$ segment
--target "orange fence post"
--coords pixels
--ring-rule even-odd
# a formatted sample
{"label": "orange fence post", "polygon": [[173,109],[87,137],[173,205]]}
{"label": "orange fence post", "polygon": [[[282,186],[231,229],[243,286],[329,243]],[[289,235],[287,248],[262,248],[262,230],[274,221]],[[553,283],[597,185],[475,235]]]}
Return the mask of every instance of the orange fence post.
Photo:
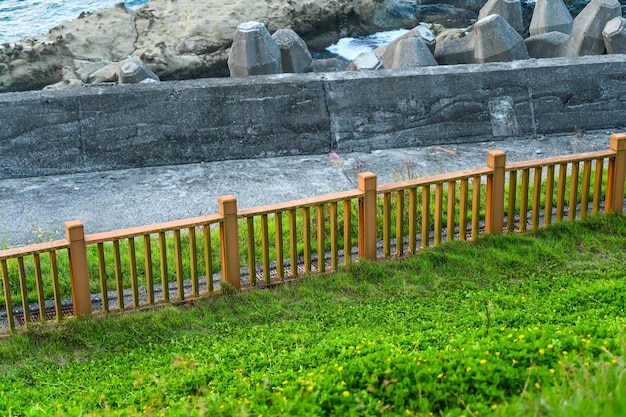
{"label": "orange fence post", "polygon": [[88,272],[84,225],[78,220],[65,222],[66,232],[66,238],[69,243],[69,262],[73,304],[74,306],[74,315],[88,315],[92,313],[91,297]]}
{"label": "orange fence post", "polygon": [[223,216],[223,220],[220,224],[221,251],[222,269],[222,279],[237,290],[241,290],[240,264],[238,238],[238,225],[237,202],[236,198],[232,195],[218,196],[218,207],[219,213]]}
{"label": "orange fence post", "polygon": [[358,232],[359,238],[359,259],[365,259],[376,260],[377,256],[377,176],[370,172],[365,172],[358,175],[358,187],[359,191],[363,192],[363,196],[359,199],[359,228]]}
{"label": "orange fence post", "polygon": [[[487,194],[485,227],[488,234],[501,234],[503,231],[504,209],[505,174],[506,154],[502,151],[498,150],[488,151],[488,167],[492,169],[494,173],[487,175]],[[514,190],[509,191],[514,193]]]}
{"label": "orange fence post", "polygon": [[622,133],[617,134],[612,134],[610,137],[610,149],[616,152],[616,155],[613,163],[612,184],[609,185],[611,194],[609,203],[611,204],[610,211],[614,213],[622,213],[624,206],[624,189],[626,178],[626,134]]}

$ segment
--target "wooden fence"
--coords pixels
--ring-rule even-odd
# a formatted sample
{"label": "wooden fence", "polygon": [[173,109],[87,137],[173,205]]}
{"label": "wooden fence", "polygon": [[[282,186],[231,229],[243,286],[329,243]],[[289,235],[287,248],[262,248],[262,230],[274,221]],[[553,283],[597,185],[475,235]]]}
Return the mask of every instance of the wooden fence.
{"label": "wooden fence", "polygon": [[66,239],[0,251],[3,295],[0,299],[0,328],[13,331],[34,321],[61,320],[65,315],[108,314],[174,302],[185,302],[217,291],[251,289],[272,285],[310,273],[322,273],[360,259],[372,260],[415,253],[421,249],[448,240],[474,238],[482,233],[522,232],[565,219],[578,219],[601,211],[622,213],[624,209],[624,185],[626,178],[626,134],[613,134],[610,139],[610,149],[601,151],[507,164],[505,152],[488,151],[487,167],[431,177],[414,179],[378,186],[376,175],[368,172],[359,174],[357,190],[248,209],[238,209],[236,199],[230,195],[218,197],[218,214],[85,236],[81,221],[66,222]]}

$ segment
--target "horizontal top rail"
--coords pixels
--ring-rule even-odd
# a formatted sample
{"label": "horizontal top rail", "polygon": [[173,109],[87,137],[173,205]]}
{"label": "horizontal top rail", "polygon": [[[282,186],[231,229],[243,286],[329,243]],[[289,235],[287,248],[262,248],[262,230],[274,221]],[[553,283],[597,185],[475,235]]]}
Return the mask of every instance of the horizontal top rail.
{"label": "horizontal top rail", "polygon": [[158,233],[196,227],[220,222],[224,217],[220,214],[214,214],[210,215],[160,223],[118,230],[114,231],[85,235],[85,242],[87,245],[92,244],[96,244],[148,235]]}
{"label": "horizontal top rail", "polygon": [[387,192],[400,191],[410,188],[425,186],[452,181],[467,179],[492,173],[492,169],[488,167],[478,168],[479,169],[465,170],[451,173],[428,177],[412,179],[378,186],[378,193],[383,193]]}
{"label": "horizontal top rail", "polygon": [[20,247],[12,248],[0,251],[0,260],[4,260],[12,258],[21,257],[42,253],[54,251],[68,248],[69,244],[66,239],[52,241],[36,244],[25,247]]}
{"label": "horizontal top rail", "polygon": [[323,196],[300,199],[288,202],[249,208],[237,210],[239,218],[243,218],[286,211],[288,210],[314,206],[319,205],[347,200],[361,197],[363,196],[363,192],[359,190],[351,190],[351,191],[329,194]]}
{"label": "horizontal top rail", "polygon": [[615,156],[616,152],[610,149],[608,150],[604,150],[592,152],[559,156],[541,159],[518,162],[511,163],[507,163],[504,170],[508,172],[547,166],[569,163],[574,163]]}

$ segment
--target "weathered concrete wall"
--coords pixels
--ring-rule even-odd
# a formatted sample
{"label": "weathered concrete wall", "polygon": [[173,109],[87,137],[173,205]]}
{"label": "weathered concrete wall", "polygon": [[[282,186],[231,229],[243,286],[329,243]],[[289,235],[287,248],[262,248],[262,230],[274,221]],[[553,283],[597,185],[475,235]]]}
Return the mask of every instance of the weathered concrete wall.
{"label": "weathered concrete wall", "polygon": [[3,127],[0,131],[0,178],[81,172],[232,159],[264,157],[291,154],[325,153],[331,147],[323,83],[318,79],[280,76],[269,79],[208,80],[121,86],[99,86],[51,91],[0,94],[0,118]]}
{"label": "weathered concrete wall", "polygon": [[289,74],[238,79],[209,79],[141,85],[101,86],[73,89],[0,94],[0,178],[20,177],[221,160],[321,153],[334,149],[340,152],[381,148],[505,139],[586,129],[616,128],[626,126],[626,55],[519,61],[494,64],[428,67],[404,70],[293,75]]}
{"label": "weathered concrete wall", "polygon": [[379,71],[363,73],[339,73],[326,75],[333,140],[339,150],[365,150],[383,147],[399,147],[499,139],[550,133],[565,133],[580,129],[599,129],[626,126],[626,55],[515,61],[506,63],[427,67],[411,70]]}

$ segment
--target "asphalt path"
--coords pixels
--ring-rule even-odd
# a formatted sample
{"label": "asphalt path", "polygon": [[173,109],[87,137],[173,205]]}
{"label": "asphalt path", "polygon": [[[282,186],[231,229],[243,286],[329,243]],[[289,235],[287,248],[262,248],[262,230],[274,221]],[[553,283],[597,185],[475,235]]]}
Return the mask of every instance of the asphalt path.
{"label": "asphalt path", "polygon": [[376,173],[379,185],[409,178],[429,176],[486,166],[487,151],[497,149],[505,151],[509,162],[543,158],[560,155],[608,149],[610,131],[596,131],[487,142],[380,150],[333,155],[317,155],[241,160],[53,176],[0,180],[0,248],[63,238],[65,221],[79,219],[85,224],[86,233],[95,233],[215,213],[217,209],[217,197],[230,193],[236,197],[240,208],[252,207],[349,190],[356,188],[358,172],[369,171]]}

